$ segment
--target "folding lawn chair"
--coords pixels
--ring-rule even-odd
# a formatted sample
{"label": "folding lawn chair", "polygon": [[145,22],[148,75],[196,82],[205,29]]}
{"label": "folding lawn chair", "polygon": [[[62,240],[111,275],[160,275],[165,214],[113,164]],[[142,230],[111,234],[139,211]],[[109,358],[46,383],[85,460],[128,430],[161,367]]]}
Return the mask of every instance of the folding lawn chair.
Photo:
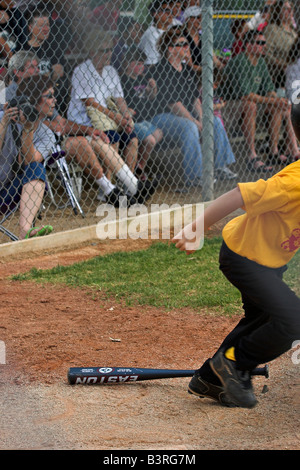
{"label": "folding lawn chair", "polygon": [[[81,194],[81,189],[76,172],[75,166],[71,163],[68,164],[65,158],[65,152],[61,150],[60,146],[58,145],[52,149],[52,153],[44,161],[44,165],[46,169],[46,186],[47,192],[52,202],[57,208],[62,209],[70,205],[71,205],[76,216],[79,212],[82,217],[86,217],[80,205],[79,201]],[[67,199],[65,203],[60,193],[59,188],[55,187],[56,183],[62,187],[64,197],[65,195]]]}

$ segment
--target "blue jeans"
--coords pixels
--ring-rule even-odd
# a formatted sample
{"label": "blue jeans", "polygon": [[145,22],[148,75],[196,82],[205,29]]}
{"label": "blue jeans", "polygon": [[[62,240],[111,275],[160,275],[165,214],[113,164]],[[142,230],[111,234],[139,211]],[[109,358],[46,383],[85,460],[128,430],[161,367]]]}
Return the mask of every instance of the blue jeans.
{"label": "blue jeans", "polygon": [[[173,141],[179,146],[183,156],[183,166],[185,177],[185,183],[192,184],[194,180],[202,177],[202,153],[199,132],[196,124],[188,119],[180,117],[170,113],[163,113],[155,116],[151,122],[163,131],[164,137]],[[215,164],[215,168],[221,168],[235,162],[235,160],[227,134],[220,118],[214,115],[214,142]]]}
{"label": "blue jeans", "polygon": [[199,138],[199,133],[196,124],[189,120],[170,113],[163,113],[155,116],[151,121],[156,127],[161,129],[164,135],[164,137],[173,141],[178,145],[183,156],[183,166],[185,178],[185,182],[193,184],[193,180],[202,177],[202,153]]}
{"label": "blue jeans", "polygon": [[42,163],[34,161],[25,166],[23,170],[19,171],[11,182],[5,188],[1,189],[0,194],[0,213],[4,214],[11,208],[9,207],[19,203],[23,186],[28,183],[35,180],[40,180],[44,182],[46,181],[46,171]]}

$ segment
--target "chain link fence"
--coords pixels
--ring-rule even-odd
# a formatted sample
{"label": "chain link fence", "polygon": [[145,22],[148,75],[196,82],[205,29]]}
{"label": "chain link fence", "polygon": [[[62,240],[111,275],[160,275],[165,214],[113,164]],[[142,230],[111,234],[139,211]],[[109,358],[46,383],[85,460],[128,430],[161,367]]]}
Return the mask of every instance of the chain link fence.
{"label": "chain link fence", "polygon": [[136,204],[157,205],[191,204],[210,200],[233,188],[238,181],[253,181],[259,178],[267,178],[300,156],[290,117],[291,102],[296,101],[300,88],[298,26],[300,20],[298,4],[286,1],[249,1],[245,10],[245,2],[224,0],[152,1],[143,0],[113,1],[88,0],[35,1],[0,1],[0,99],[1,103],[0,120],[0,243],[49,233],[97,224],[100,204],[108,204],[117,210],[122,206],[135,209]]}

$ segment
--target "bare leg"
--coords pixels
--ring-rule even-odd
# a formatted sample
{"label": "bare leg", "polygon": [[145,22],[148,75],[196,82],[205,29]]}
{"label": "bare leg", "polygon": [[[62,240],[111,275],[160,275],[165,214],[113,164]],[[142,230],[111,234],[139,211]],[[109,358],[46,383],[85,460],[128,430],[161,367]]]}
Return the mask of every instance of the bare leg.
{"label": "bare leg", "polygon": [[[32,227],[33,222],[38,212],[42,202],[44,194],[45,187],[45,183],[40,180],[34,180],[27,183],[23,186],[21,195],[20,206],[20,217],[19,221],[20,231],[20,239],[24,239],[27,233]],[[31,234],[34,235],[34,233]]]}
{"label": "bare leg", "polygon": [[141,169],[144,169],[151,154],[151,153],[157,144],[157,143],[161,141],[163,137],[163,133],[160,129],[156,129],[153,134],[149,135],[147,138],[142,141],[139,147],[139,152],[140,158],[138,164]]}
{"label": "bare leg", "polygon": [[67,153],[69,158],[74,158],[88,176],[95,178],[97,180],[103,176],[103,170],[92,147],[87,140],[83,137],[77,136],[79,137],[71,137],[67,139],[65,145],[65,149]]}
{"label": "bare leg", "polygon": [[103,164],[111,173],[115,174],[124,166],[125,162],[117,152],[113,146],[109,144],[107,144],[101,139],[91,140],[91,146],[96,154],[101,160]]}
{"label": "bare leg", "polygon": [[252,159],[252,169],[255,170],[263,169],[266,171],[272,170],[272,166],[265,166],[264,162],[258,159],[255,147],[256,124],[257,108],[256,103],[248,101],[244,101],[242,108],[242,113],[243,117],[242,128],[245,138],[250,150],[250,163]]}
{"label": "bare leg", "polygon": [[267,105],[266,110],[267,113],[270,118],[270,126],[269,124],[270,132],[270,148],[272,155],[277,155],[278,153],[278,145],[283,115],[282,117],[282,113],[283,112],[278,109],[274,109],[274,106],[268,106]]}
{"label": "bare leg", "polygon": [[138,185],[138,181],[131,170],[120,156],[110,144],[106,144],[102,139],[98,139],[96,140],[92,140],[91,144],[93,149],[97,155],[101,160],[103,164],[107,169],[108,173],[112,174],[117,175],[119,179],[125,186],[132,196],[136,193]]}
{"label": "bare leg", "polygon": [[123,151],[124,158],[128,166],[132,172],[133,172],[136,166],[138,157],[138,140],[137,138],[133,138],[126,147]]}
{"label": "bare leg", "polygon": [[299,151],[297,139],[292,125],[291,119],[290,110],[284,113],[284,118],[286,123],[287,143],[287,150],[288,154],[292,156],[293,158],[298,157],[299,157],[300,152]]}
{"label": "bare leg", "polygon": [[[106,176],[110,179],[113,177],[113,170],[109,167],[108,167],[104,164]],[[119,155],[119,144],[118,142],[114,144],[110,144],[110,146],[115,152],[115,153]]]}
{"label": "bare leg", "polygon": [[257,107],[255,103],[246,100],[242,108],[243,117],[242,124],[242,130],[245,137],[246,142],[250,150],[250,158],[256,158],[257,154],[255,148],[256,121]]}

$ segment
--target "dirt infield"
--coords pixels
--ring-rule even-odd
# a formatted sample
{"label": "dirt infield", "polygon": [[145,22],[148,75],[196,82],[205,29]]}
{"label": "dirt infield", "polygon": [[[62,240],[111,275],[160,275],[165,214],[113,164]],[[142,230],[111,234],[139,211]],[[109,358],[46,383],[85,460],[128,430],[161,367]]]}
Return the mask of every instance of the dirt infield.
{"label": "dirt infield", "polygon": [[69,264],[113,251],[142,249],[151,243],[143,240],[130,243],[125,241],[95,242],[85,246],[59,252],[36,255],[31,259],[21,258],[3,262],[1,268],[0,290],[1,294],[0,339],[6,346],[6,365],[0,365],[0,400],[1,420],[0,449],[85,449],[188,450],[299,449],[300,440],[299,421],[300,396],[299,365],[293,364],[291,351],[270,365],[270,378],[256,377],[253,382],[260,404],[253,410],[225,408],[210,400],[199,399],[187,393],[188,378],[88,387],[67,385],[67,371],[70,366],[121,366],[195,369],[211,353],[238,320],[238,317],[226,319],[219,317],[212,311],[199,312],[183,309],[168,311],[151,307],[137,308],[118,303],[101,293],[93,294],[87,290],[36,284],[11,280],[10,275],[28,271],[31,267],[44,268]]}

